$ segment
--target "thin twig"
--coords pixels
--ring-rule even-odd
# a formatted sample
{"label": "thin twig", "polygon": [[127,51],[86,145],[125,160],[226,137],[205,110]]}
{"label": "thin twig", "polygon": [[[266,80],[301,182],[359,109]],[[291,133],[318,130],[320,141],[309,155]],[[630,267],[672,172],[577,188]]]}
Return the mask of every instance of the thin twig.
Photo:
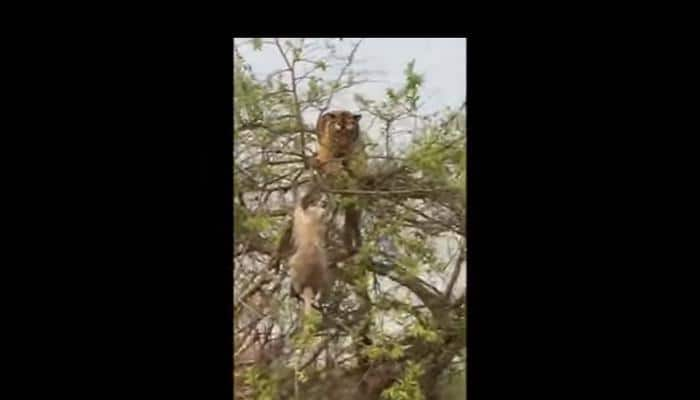
{"label": "thin twig", "polygon": [[[359,46],[363,40],[359,40],[354,46],[349,55],[347,61],[341,70],[337,78],[334,82],[332,88],[339,84],[347,70],[352,63],[354,59],[355,54]],[[335,94],[336,94],[345,88],[340,86],[336,89],[332,89],[332,90],[325,104],[321,109],[319,115],[317,124],[324,112],[328,109]]]}
{"label": "thin twig", "polygon": [[314,353],[311,356],[304,364],[299,367],[299,371],[303,370],[307,367],[314,361],[315,361],[324,349],[327,344],[334,339],[340,335],[336,333],[333,335],[328,337],[321,342]]}
{"label": "thin twig", "polygon": [[291,64],[289,61],[287,56],[279,43],[279,39],[275,37],[275,43],[289,70],[291,75],[291,79],[292,91],[297,119],[298,128],[301,132],[300,137],[301,153],[304,154],[304,169],[311,168],[305,154],[305,138],[304,131],[305,129],[301,113],[296,84],[296,77],[294,67],[295,59]]}
{"label": "thin twig", "polygon": [[431,217],[419,210],[396,201],[392,201],[396,204],[414,213],[419,215],[427,220],[432,222],[450,231],[455,233],[460,234],[459,230],[455,229],[456,228],[448,224],[435,218]]}

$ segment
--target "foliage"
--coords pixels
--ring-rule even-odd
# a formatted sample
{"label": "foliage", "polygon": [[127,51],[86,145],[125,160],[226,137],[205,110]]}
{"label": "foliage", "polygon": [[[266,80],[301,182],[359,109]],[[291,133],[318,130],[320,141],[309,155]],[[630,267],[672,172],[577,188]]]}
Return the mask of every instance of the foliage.
{"label": "foliage", "polygon": [[422,374],[422,368],[416,363],[412,362],[408,362],[404,376],[395,384],[386,389],[382,392],[381,399],[392,400],[422,400],[425,398],[420,388],[419,378]]}
{"label": "foliage", "polygon": [[268,376],[265,371],[263,371],[255,367],[253,367],[246,370],[245,374],[244,383],[253,388],[253,398],[256,400],[273,400],[277,398],[277,389],[275,380]]}

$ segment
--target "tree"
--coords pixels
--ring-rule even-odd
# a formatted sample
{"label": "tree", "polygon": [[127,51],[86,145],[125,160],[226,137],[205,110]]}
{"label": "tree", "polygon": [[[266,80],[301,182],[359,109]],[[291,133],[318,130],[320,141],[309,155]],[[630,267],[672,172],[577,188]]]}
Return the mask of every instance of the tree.
{"label": "tree", "polygon": [[[310,180],[309,158],[314,154],[316,119],[332,106],[336,95],[367,82],[353,67],[360,42],[333,39],[303,40],[260,39],[236,40],[234,58],[234,222],[235,236],[234,273],[234,377],[236,398],[274,399],[281,398],[318,399],[334,398],[431,399],[446,398],[446,383],[464,374],[466,327],[466,285],[458,290],[457,280],[466,270],[466,104],[431,115],[422,114],[420,99],[423,77],[415,71],[413,62],[406,66],[404,85],[387,89],[385,98],[380,101],[355,95],[356,109],[382,128],[379,133],[366,141],[370,164],[367,174],[322,187],[335,205],[353,202],[363,209],[363,245],[356,253],[344,248],[338,239],[329,242],[335,280],[332,292],[322,303],[323,312],[301,321],[298,304],[290,295],[285,260],[290,252],[292,190]],[[241,55],[241,46],[276,50],[285,67],[260,79]],[[455,249],[446,256],[442,253],[450,245]],[[404,134],[412,140],[394,140]]]}

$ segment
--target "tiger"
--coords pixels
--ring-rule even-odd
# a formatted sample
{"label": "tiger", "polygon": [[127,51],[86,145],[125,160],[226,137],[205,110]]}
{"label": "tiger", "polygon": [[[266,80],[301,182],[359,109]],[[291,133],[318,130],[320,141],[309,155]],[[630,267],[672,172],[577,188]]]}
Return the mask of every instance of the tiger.
{"label": "tiger", "polygon": [[317,123],[318,149],[315,163],[322,172],[328,174],[337,174],[343,167],[352,174],[359,175],[363,174],[366,167],[366,155],[364,151],[364,145],[360,135],[359,122],[362,118],[362,114],[356,114],[343,110],[328,112],[322,115]]}
{"label": "tiger", "polygon": [[[346,110],[334,110],[321,115],[317,123],[318,149],[314,164],[324,176],[338,176],[344,171],[352,177],[358,178],[365,174],[367,166],[367,158],[360,132],[359,125],[362,115],[352,113]],[[362,243],[360,228],[361,211],[356,205],[347,205],[345,209],[345,218],[343,232],[343,241],[346,248],[350,251],[355,251],[361,247]]]}

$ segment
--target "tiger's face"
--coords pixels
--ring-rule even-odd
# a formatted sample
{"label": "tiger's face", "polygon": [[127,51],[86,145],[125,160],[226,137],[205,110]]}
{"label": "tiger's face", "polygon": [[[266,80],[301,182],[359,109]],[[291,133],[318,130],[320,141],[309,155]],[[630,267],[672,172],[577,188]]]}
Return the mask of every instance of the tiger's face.
{"label": "tiger's face", "polygon": [[330,136],[325,139],[331,141],[329,143],[336,152],[342,154],[336,154],[336,156],[342,156],[344,152],[348,152],[359,136],[359,122],[361,118],[361,114],[356,114],[346,111],[332,111],[325,114],[322,118],[320,131],[322,135]]}

